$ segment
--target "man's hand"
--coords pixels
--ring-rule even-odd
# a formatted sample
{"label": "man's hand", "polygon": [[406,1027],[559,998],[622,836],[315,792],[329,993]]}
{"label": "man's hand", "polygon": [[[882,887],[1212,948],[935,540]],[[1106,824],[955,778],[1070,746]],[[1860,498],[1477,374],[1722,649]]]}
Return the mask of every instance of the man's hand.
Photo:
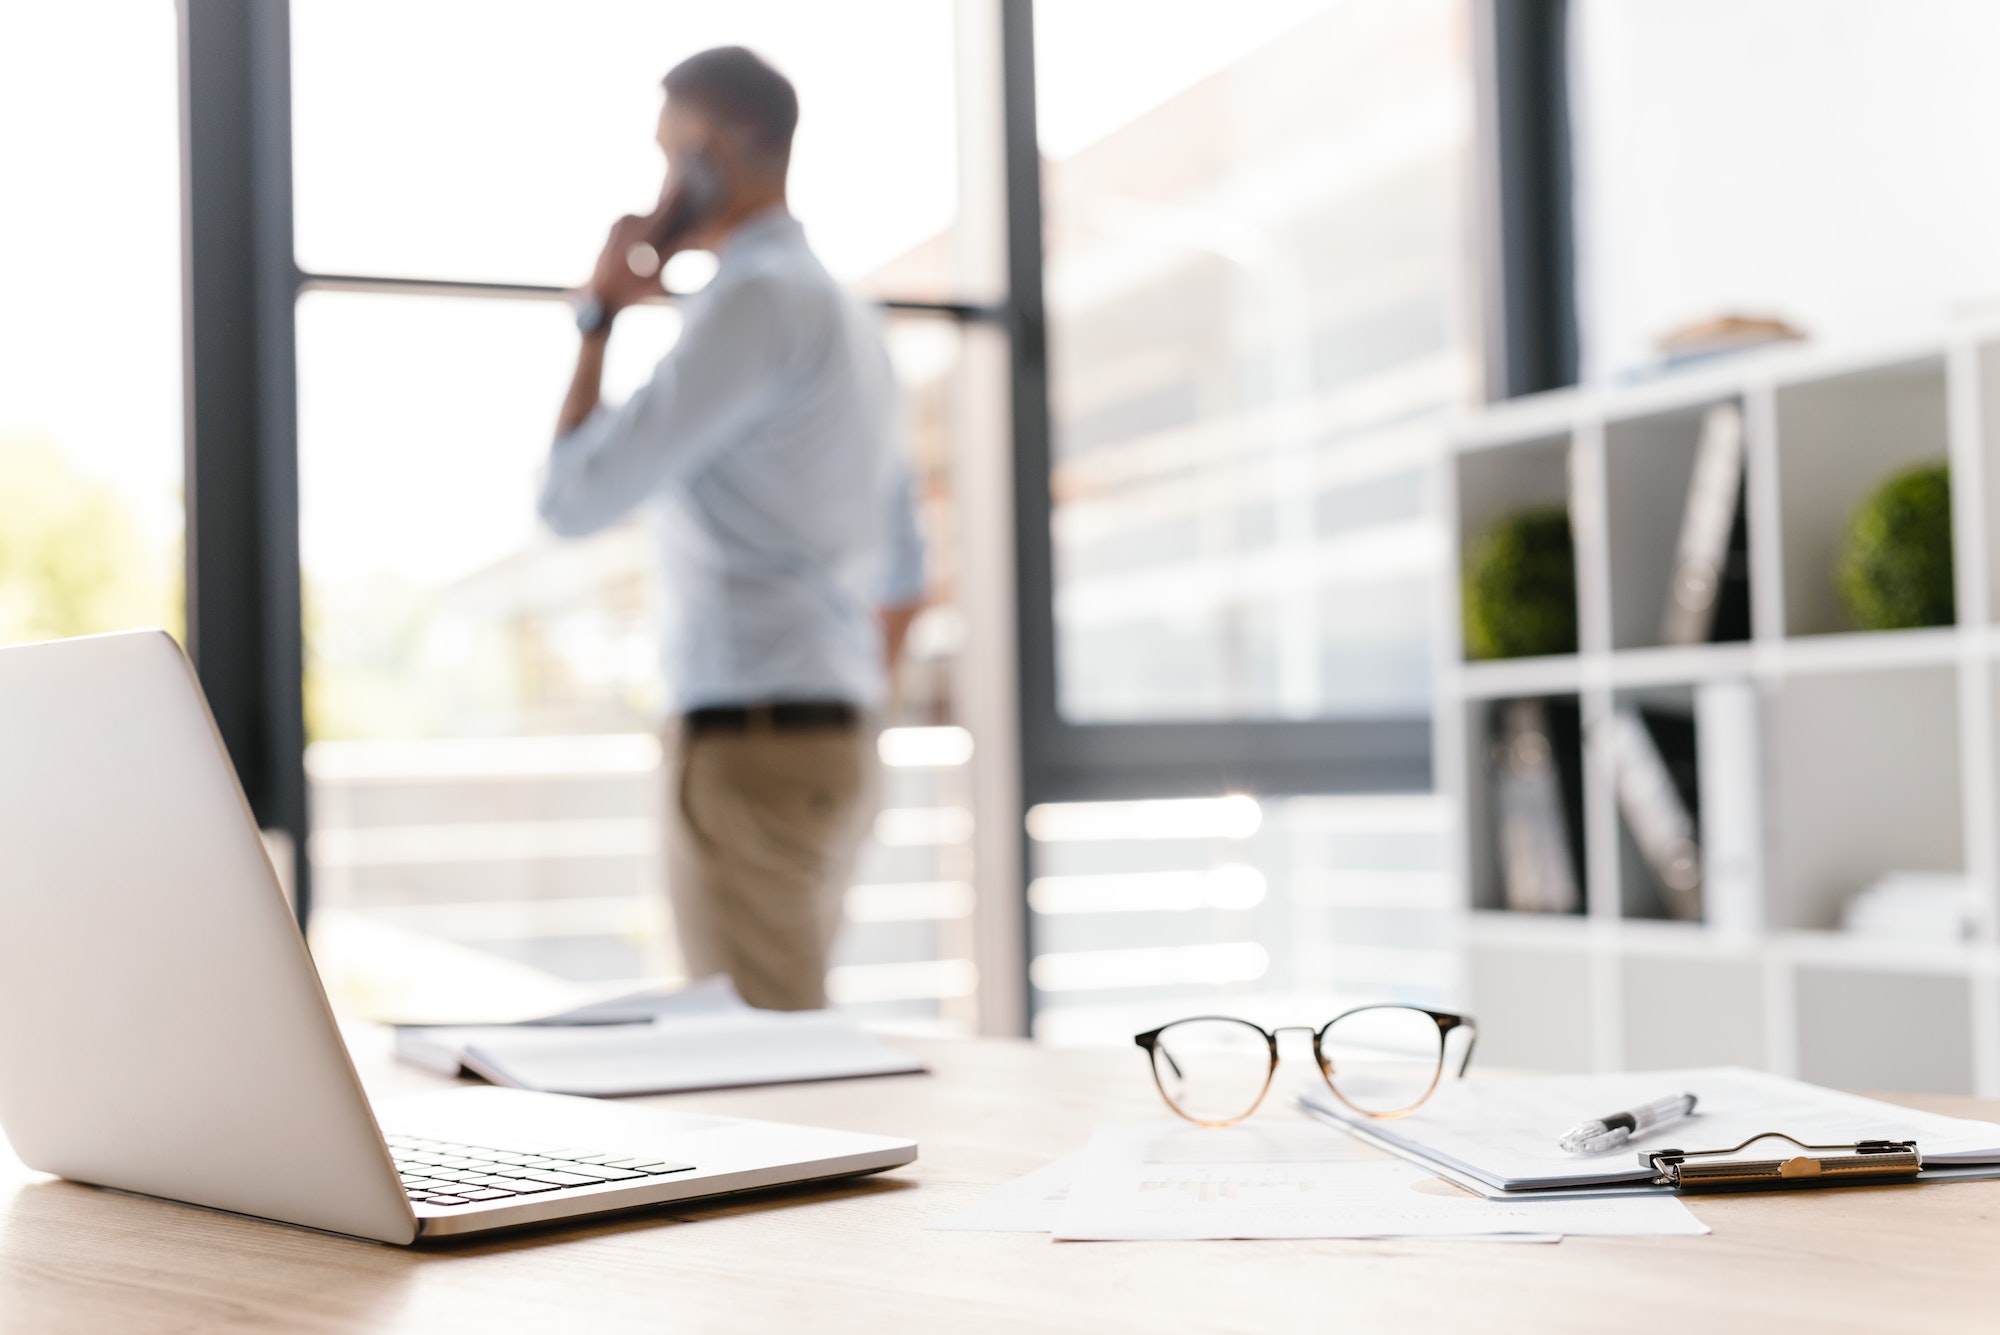
{"label": "man's hand", "polygon": [[883,639],[884,666],[893,683],[910,627],[925,605],[920,599],[907,602],[883,606],[876,609],[876,615]]}
{"label": "man's hand", "polygon": [[646,298],[663,293],[661,273],[664,264],[656,264],[651,273],[643,275],[634,271],[630,259],[635,247],[650,244],[651,234],[657,225],[657,218],[626,214],[614,223],[597,260],[587,290],[603,307],[608,316]]}

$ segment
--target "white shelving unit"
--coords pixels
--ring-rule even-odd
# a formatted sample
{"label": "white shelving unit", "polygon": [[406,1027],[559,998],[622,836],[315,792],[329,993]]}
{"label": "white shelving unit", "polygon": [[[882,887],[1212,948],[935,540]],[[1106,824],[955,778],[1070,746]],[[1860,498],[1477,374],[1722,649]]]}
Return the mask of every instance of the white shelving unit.
{"label": "white shelving unit", "polygon": [[[1447,460],[1443,501],[1455,573],[1465,546],[1501,515],[1531,503],[1567,504],[1576,540],[1579,652],[1573,656],[1465,663],[1456,586],[1439,636],[1436,775],[1458,807],[1465,982],[1488,1064],[1560,1070],[1608,1070],[1735,1062],[1849,1087],[2000,1095],[2000,741],[1993,704],[2000,671],[1996,563],[2000,563],[2000,328],[1983,328],[1856,354],[1797,348],[1744,357],[1629,387],[1561,392],[1507,403],[1458,425]],[[1610,765],[1589,729],[1626,699],[1682,707],[1704,682],[1747,681],[1756,688],[1764,825],[1761,875],[1729,926],[1661,919],[1615,801]],[[1585,904],[1578,915],[1526,914],[1502,908],[1485,795],[1487,728],[1495,702],[1520,696],[1575,702],[1581,714]],[[1912,463],[1949,458],[1952,471],[1957,625],[1880,634],[1849,631],[1832,586],[1834,555],[1853,509],[1882,478]],[[1663,648],[1655,640],[1701,421],[1710,405],[1735,400],[1745,411],[1752,634],[1746,642]],[[1888,870],[1964,871],[1982,890],[1981,921],[1972,942],[1920,944],[1853,936],[1837,929],[1844,900]]]}

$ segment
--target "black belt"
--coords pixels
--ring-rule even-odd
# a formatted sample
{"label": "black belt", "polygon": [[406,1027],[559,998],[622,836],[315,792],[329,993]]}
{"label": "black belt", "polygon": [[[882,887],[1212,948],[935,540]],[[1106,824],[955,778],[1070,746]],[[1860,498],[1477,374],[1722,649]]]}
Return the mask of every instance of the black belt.
{"label": "black belt", "polygon": [[850,728],[860,723],[860,711],[848,703],[835,701],[782,701],[740,706],[715,706],[690,711],[683,716],[684,728],[690,737],[713,733],[745,733],[757,728],[777,730],[808,730]]}

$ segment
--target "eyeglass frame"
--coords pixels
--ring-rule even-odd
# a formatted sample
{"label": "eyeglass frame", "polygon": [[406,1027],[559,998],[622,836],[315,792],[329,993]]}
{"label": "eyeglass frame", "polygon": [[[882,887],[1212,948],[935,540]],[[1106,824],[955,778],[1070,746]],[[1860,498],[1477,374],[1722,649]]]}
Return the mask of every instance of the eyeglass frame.
{"label": "eyeglass frame", "polygon": [[[1377,1003],[1344,1011],[1316,1029],[1306,1025],[1282,1026],[1269,1030],[1240,1017],[1208,1015],[1186,1017],[1134,1036],[1135,1044],[1147,1051],[1156,1088],[1173,1113],[1203,1127],[1225,1127],[1247,1119],[1255,1113],[1266,1097],[1279,1065],[1278,1035],[1285,1032],[1310,1032],[1314,1060],[1328,1089],[1341,1103],[1360,1115],[1379,1120],[1390,1120],[1408,1115],[1427,1102],[1443,1079],[1449,1033],[1462,1027],[1471,1034],[1455,1078],[1463,1078],[1476,1045],[1477,1023],[1471,1016],[1391,1003]],[[1431,1083],[1415,1101],[1402,1109],[1379,1113],[1359,1107],[1342,1094],[1334,1080],[1331,1063],[1322,1050],[1322,1037],[1337,1023],[1370,1010],[1408,1010],[1425,1015],[1438,1025],[1440,1048]],[[1261,1034],[1267,1042],[1270,1060],[1264,1084],[1247,1110],[1225,1121],[1205,1121],[1184,1111],[1166,1091],[1158,1067],[1162,1054],[1179,1075],[1178,1064],[1158,1046],[1161,1034],[1177,1025],[1201,1021],[1215,1021],[1240,1024]]]}

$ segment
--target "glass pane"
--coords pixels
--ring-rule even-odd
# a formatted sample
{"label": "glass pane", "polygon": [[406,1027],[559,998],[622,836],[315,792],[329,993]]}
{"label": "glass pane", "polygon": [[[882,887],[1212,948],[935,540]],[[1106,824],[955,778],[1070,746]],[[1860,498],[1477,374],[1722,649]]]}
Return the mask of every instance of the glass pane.
{"label": "glass pane", "polygon": [[664,167],[653,138],[664,72],[690,53],[720,44],[750,45],[788,74],[799,90],[802,113],[793,162],[792,204],[833,273],[854,281],[901,256],[886,278],[907,295],[947,296],[950,256],[939,241],[957,211],[954,7],[931,0],[753,0],[727,5],[655,0],[603,0],[562,6],[489,0],[298,0],[293,9],[296,220],[299,261],[306,270],[572,285],[585,277],[613,217],[653,207]]}
{"label": "glass pane", "polygon": [[1428,470],[1444,409],[1468,397],[1475,373],[1461,302],[1471,101],[1461,6],[1391,0],[1174,6],[1172,23],[1142,0],[1088,0],[1039,12],[1040,105],[1048,198],[1059,706],[1072,722],[1420,714],[1428,709],[1428,636],[1440,540],[1429,508]]}
{"label": "glass pane", "polygon": [[[537,526],[535,491],[577,339],[561,303],[312,293],[299,303],[302,530],[305,574],[317,957],[340,1004],[377,1016],[528,1013],[673,977],[678,967],[660,888],[658,817],[664,798],[657,730],[661,699],[652,535],[642,521],[578,542],[558,541]],[[953,685],[962,640],[955,600],[954,429],[972,339],[999,336],[924,318],[892,322],[888,340],[901,378],[930,558],[931,605],[914,626],[883,744],[883,808],[858,868],[828,986],[836,1001],[869,1014],[968,1025],[973,1016],[970,736],[960,727]],[[679,332],[673,310],[647,307],[621,319],[611,350],[607,397],[618,400],[642,381]]]}
{"label": "glass pane", "polygon": [[1351,1106],[1367,1114],[1386,1115],[1404,1112],[1418,1105],[1429,1095],[1439,1077],[1443,1051],[1443,1036],[1435,1021],[1421,1010],[1395,1006],[1364,1007],[1343,1015],[1325,1029],[1321,1037],[1321,1052],[1332,1067],[1331,1079],[1337,1094]]}
{"label": "glass pane", "polygon": [[[577,338],[562,303],[312,293],[299,302],[301,537],[309,633],[308,724],[315,739],[620,731],[645,726],[653,707],[648,588],[624,569],[643,570],[644,536],[631,527],[574,546],[559,544],[537,526],[535,494]],[[678,330],[673,310],[648,307],[618,325],[609,393],[620,397],[643,379]],[[510,572],[509,560],[545,568],[538,578]]]}
{"label": "glass pane", "polygon": [[0,171],[9,203],[0,210],[0,644],[152,625],[181,631],[182,452],[177,43],[173,5],[130,6],[115,23],[91,6],[0,6]]}
{"label": "glass pane", "polygon": [[1610,379],[1660,366],[1670,332],[1730,315],[1781,320],[1815,340],[1868,343],[1928,332],[1949,321],[2000,314],[2000,178],[1982,168],[2000,103],[1988,56],[2000,39],[2000,8],[1975,0],[1898,7],[1861,0],[1765,0],[1752,6],[1717,0],[1587,0],[1572,6],[1572,98],[1582,344],[1586,379]]}
{"label": "glass pane", "polygon": [[[1068,1045],[1127,1046],[1133,1034],[1189,1015],[1235,1015],[1266,1025],[1318,1025],[1355,1006],[1388,1001],[1448,1010],[1459,1002],[1452,919],[1457,897],[1449,871],[1448,806],[1435,796],[1253,798],[1236,794],[1225,798],[1046,805],[1030,812],[1034,1027],[1037,1038]],[[1287,1049],[1287,1061],[1310,1059]]]}
{"label": "glass pane", "polygon": [[1226,1124],[1250,1115],[1262,1097],[1272,1075],[1269,1041],[1257,1027],[1235,1019],[1196,1019],[1173,1023],[1158,1035],[1152,1061],[1158,1087],[1171,1105],[1186,1118],[1205,1124]]}

